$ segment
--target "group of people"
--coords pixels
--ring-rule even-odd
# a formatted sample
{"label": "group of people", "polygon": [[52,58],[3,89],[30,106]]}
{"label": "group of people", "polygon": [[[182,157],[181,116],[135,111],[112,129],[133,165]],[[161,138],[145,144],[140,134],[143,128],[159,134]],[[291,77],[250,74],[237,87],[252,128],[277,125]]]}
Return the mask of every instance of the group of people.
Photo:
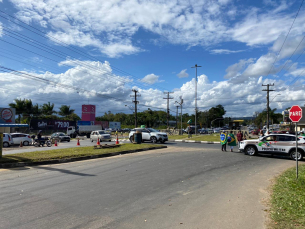
{"label": "group of people", "polygon": [[[240,131],[239,130],[237,134],[235,138],[235,136],[231,130],[229,134],[224,133],[226,132],[224,130],[220,135],[221,147],[222,151],[227,151],[226,149],[226,145],[230,146],[230,150],[232,153],[235,145],[236,147],[237,143],[235,143],[238,141],[239,144],[243,139],[244,141],[244,136],[242,132]],[[236,137],[237,137],[237,140],[236,142]]]}

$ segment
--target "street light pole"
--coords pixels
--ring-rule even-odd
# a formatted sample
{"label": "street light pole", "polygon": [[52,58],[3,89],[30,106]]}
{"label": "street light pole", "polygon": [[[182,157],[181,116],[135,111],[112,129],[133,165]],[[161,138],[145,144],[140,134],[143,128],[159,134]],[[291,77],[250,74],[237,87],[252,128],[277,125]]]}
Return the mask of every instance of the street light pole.
{"label": "street light pole", "polygon": [[196,72],[195,85],[195,135],[197,135],[197,68],[202,66],[198,66],[196,63],[195,66],[191,68],[196,68]]}

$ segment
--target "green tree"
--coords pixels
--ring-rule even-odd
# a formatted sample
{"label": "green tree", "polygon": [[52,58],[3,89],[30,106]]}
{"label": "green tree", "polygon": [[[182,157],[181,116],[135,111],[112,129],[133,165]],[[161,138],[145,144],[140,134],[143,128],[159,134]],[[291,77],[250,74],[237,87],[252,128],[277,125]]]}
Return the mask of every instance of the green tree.
{"label": "green tree", "polygon": [[54,111],[54,103],[51,104],[50,102],[43,104],[41,108],[42,114],[45,115],[52,115],[56,113],[56,111]]}
{"label": "green tree", "polygon": [[70,109],[70,106],[66,105],[62,105],[59,109],[59,110],[58,114],[67,118],[68,117],[73,114],[75,110],[74,109]]}
{"label": "green tree", "polygon": [[15,102],[14,103],[10,103],[9,106],[11,108],[15,108],[16,112],[16,115],[18,115],[18,122],[21,123],[21,117],[25,110],[25,99],[21,100],[23,99],[14,99]]}

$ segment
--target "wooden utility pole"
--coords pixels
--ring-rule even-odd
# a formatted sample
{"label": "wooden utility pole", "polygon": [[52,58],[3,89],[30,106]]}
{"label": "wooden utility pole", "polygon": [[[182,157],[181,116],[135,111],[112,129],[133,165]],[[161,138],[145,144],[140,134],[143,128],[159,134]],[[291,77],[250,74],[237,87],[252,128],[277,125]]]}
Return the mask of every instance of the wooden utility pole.
{"label": "wooden utility pole", "polygon": [[169,99],[174,99],[171,97],[169,97],[169,93],[170,94],[174,92],[164,92],[164,94],[167,94],[167,97],[162,99],[167,99],[167,128],[169,128]]}
{"label": "wooden utility pole", "polygon": [[270,90],[269,88],[270,86],[274,86],[274,84],[270,85],[272,84],[269,84],[265,85],[261,85],[263,86],[267,86],[267,89],[261,90],[263,91],[267,91],[267,98],[266,96],[267,100],[267,131],[269,131],[269,93],[270,91],[274,91],[275,90]]}
{"label": "wooden utility pole", "polygon": [[130,96],[130,97],[134,97],[135,99],[132,101],[135,105],[135,128],[137,128],[137,105],[139,102],[137,99],[137,97],[139,97],[142,95],[138,94],[137,96],[138,91],[139,90],[132,89],[132,90],[134,93],[135,94]]}

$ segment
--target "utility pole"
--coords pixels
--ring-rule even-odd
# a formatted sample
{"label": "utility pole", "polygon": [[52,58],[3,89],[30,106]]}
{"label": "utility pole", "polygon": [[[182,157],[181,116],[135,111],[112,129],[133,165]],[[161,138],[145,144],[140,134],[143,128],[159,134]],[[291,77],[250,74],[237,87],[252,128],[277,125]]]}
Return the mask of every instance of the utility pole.
{"label": "utility pole", "polygon": [[167,128],[169,128],[169,99],[174,99],[171,97],[169,97],[169,94],[174,92],[164,92],[164,94],[167,94],[167,97],[162,99],[167,99]]}
{"label": "utility pole", "polygon": [[183,100],[181,95],[180,98],[180,102],[175,101],[175,103],[178,103],[180,105],[181,109],[181,136],[183,134],[182,129],[182,108]]}
{"label": "utility pole", "polygon": [[262,83],[262,86],[267,86],[267,89],[261,90],[263,91],[267,91],[267,131],[269,131],[269,93],[270,91],[274,91],[275,90],[270,90],[269,88],[270,86],[274,86],[274,84],[270,85],[272,84],[263,85]]}
{"label": "utility pole", "polygon": [[196,72],[195,85],[195,135],[197,135],[197,69],[198,67],[202,67],[203,66],[198,66],[196,63],[194,67],[191,68],[196,68]]}
{"label": "utility pole", "polygon": [[132,101],[135,105],[135,128],[137,128],[137,103],[138,105],[139,101],[137,101],[137,96],[140,97],[141,95],[139,94],[137,95],[138,91],[139,90],[132,89],[132,90],[134,93],[134,95],[130,95],[130,97],[134,97],[135,99]]}
{"label": "utility pole", "polygon": [[177,110],[176,115],[176,127],[178,130],[178,110],[179,106],[176,106]]}

